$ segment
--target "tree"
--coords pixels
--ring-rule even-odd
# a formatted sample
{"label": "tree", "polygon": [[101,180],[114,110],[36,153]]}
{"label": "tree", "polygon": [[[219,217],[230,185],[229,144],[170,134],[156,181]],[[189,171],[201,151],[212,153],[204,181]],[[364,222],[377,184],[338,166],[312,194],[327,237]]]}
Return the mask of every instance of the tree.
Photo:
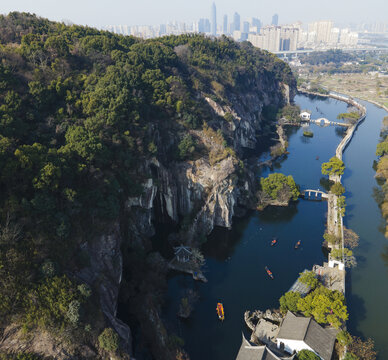
{"label": "tree", "polygon": [[261,186],[264,193],[270,196],[273,200],[278,199],[284,201],[297,200],[300,193],[298,188],[292,176],[287,176],[283,174],[279,173],[273,173],[269,174],[267,178],[261,178],[260,181]]}
{"label": "tree", "polygon": [[377,356],[377,353],[374,348],[374,342],[373,340],[369,338],[365,341],[358,337],[353,337],[353,339],[352,343],[348,345],[348,351],[353,354],[358,358],[364,360],[375,360]]}
{"label": "tree", "polygon": [[349,248],[353,249],[357,247],[359,242],[359,236],[352,230],[344,227],[344,245]]}
{"label": "tree", "polygon": [[298,360],[320,360],[320,357],[318,356],[313,352],[309,350],[304,349],[304,350],[299,351],[297,355]]}
{"label": "tree", "polygon": [[343,346],[347,346],[352,342],[352,338],[350,334],[346,331],[344,330],[342,330],[338,332],[336,337],[339,344]]}
{"label": "tree", "polygon": [[335,156],[328,161],[330,162],[323,163],[321,166],[321,170],[323,175],[335,175],[339,176],[343,175],[345,168],[345,166],[342,160],[341,160]]}
{"label": "tree", "polygon": [[298,311],[298,307],[297,306],[298,302],[301,298],[301,296],[299,292],[290,291],[286,293],[279,299],[280,306],[280,310],[284,313],[285,313],[289,310],[293,312],[297,312]]}
{"label": "tree", "polygon": [[345,191],[345,189],[343,185],[339,182],[336,182],[331,186],[330,191],[337,196],[341,196]]}
{"label": "tree", "polygon": [[186,134],[179,144],[178,145],[179,155],[180,159],[184,160],[185,159],[189,157],[195,150],[195,143],[193,138],[190,134]]}
{"label": "tree", "polygon": [[[356,258],[354,256],[352,250],[348,249],[349,248],[344,248],[343,255],[342,253],[342,249],[332,249],[331,254],[330,252],[331,257],[335,259],[336,260],[343,261],[346,267],[355,267],[357,264]],[[344,259],[342,259],[342,254],[343,256],[344,254]]]}
{"label": "tree", "polygon": [[385,141],[378,144],[376,150],[376,156],[380,157],[384,155],[388,154],[388,142],[386,141]]}
{"label": "tree", "polygon": [[323,236],[323,237],[328,244],[331,245],[339,244],[341,242],[341,238],[336,236],[336,235],[325,232]]}
{"label": "tree", "polygon": [[337,207],[339,215],[343,217],[345,215],[346,201],[345,202],[346,198],[343,196],[339,196],[337,199]]}
{"label": "tree", "polygon": [[346,305],[344,295],[338,291],[332,291],[323,286],[319,286],[312,292],[305,297],[300,299],[297,304],[298,310],[302,312],[306,316],[313,316],[318,323],[325,324],[329,324],[335,328],[339,328],[343,322],[348,319],[348,314]]}
{"label": "tree", "polygon": [[313,290],[318,286],[319,282],[319,281],[316,276],[316,274],[312,271],[306,271],[302,273],[300,273],[299,281],[302,283],[307,285],[308,286]]}
{"label": "tree", "polygon": [[98,337],[99,344],[100,348],[109,352],[116,352],[119,346],[119,337],[117,333],[111,328],[105,328],[101,334]]}

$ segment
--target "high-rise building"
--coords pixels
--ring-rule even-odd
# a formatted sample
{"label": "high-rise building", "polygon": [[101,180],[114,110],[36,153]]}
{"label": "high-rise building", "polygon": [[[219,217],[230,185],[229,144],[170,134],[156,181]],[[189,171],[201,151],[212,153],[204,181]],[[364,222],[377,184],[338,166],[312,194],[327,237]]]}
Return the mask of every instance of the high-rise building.
{"label": "high-rise building", "polygon": [[243,27],[242,32],[248,34],[246,33],[250,33],[249,32],[250,25],[248,21],[244,21],[243,23]]}
{"label": "high-rise building", "polygon": [[271,24],[275,26],[278,26],[278,14],[274,14],[272,17],[272,21]]}
{"label": "high-rise building", "polygon": [[234,18],[233,23],[233,31],[240,31],[240,16],[236,11],[234,14],[233,20]]}
{"label": "high-rise building", "polygon": [[216,7],[215,2],[213,2],[211,12],[211,34],[214,36],[216,36],[217,32],[217,28],[216,13]]}
{"label": "high-rise building", "polygon": [[203,33],[210,33],[211,28],[209,19],[207,19],[201,18],[198,23],[198,32]]}
{"label": "high-rise building", "polygon": [[250,20],[250,24],[252,28],[253,27],[256,28],[255,32],[259,33],[261,28],[261,21],[257,18],[252,17]]}
{"label": "high-rise building", "polygon": [[228,34],[228,16],[225,14],[223,18],[223,28],[222,30],[223,34]]}

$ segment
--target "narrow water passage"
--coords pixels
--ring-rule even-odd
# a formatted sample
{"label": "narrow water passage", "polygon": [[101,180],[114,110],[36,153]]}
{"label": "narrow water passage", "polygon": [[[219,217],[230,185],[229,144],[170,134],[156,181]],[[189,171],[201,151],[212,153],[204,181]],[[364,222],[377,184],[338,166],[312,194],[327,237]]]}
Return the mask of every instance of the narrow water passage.
{"label": "narrow water passage", "polygon": [[374,177],[373,162],[376,158],[375,153],[383,118],[388,113],[374,105],[366,102],[361,102],[367,109],[367,117],[365,123],[359,127],[355,136],[345,152],[344,161],[346,165],[346,169],[343,180],[344,185],[347,190],[346,194],[348,204],[345,219],[345,225],[355,231],[360,237],[360,246],[354,251],[359,265],[348,273],[347,286],[347,298],[350,315],[350,319],[348,323],[349,331],[354,334],[365,337],[370,337],[375,340],[376,348],[379,352],[378,359],[388,359],[388,317],[386,310],[388,295],[388,242],[384,235],[384,223],[379,209],[373,197],[373,188],[378,186]]}
{"label": "narrow water passage", "polygon": [[[300,272],[324,261],[321,245],[326,221],[327,203],[321,202],[301,201],[287,208],[268,208],[262,212],[255,212],[243,219],[235,219],[232,230],[215,229],[203,249],[207,260],[206,273],[209,282],[205,284],[195,282],[187,275],[175,274],[170,277],[167,303],[165,309],[165,316],[169,325],[183,340],[192,360],[209,359],[234,359],[241,344],[241,332],[246,330],[243,318],[244,311],[277,307],[279,297],[288,290]],[[373,312],[384,311],[383,304],[388,294],[387,270],[384,266],[380,254],[384,249],[388,253],[387,243],[378,230],[381,219],[378,208],[372,197],[372,190],[375,185],[372,166],[382,115],[378,108],[368,104],[368,115],[345,154],[346,171],[344,181],[350,195],[346,223],[361,235],[361,245],[357,253],[364,256],[359,259],[360,267],[353,271],[349,284],[351,290],[348,294],[351,316],[350,329],[376,338],[380,350],[384,345],[372,334],[373,323],[363,317],[365,313],[362,306],[368,304]],[[321,128],[312,124],[310,130],[314,132],[314,138],[303,138],[303,128],[290,127],[288,131],[290,155],[274,165],[274,170],[264,169],[260,175],[264,176],[271,172],[281,172],[287,175],[292,174],[301,188],[321,188],[321,164],[333,156],[343,133],[334,127]],[[301,107],[312,111],[312,118],[324,117],[334,121],[338,113],[346,112],[346,104],[330,99],[312,99],[305,96],[297,96],[296,101]],[[365,267],[368,261],[374,262],[376,256],[382,265],[379,277],[386,285],[380,295],[382,300],[377,300],[374,295],[363,293],[373,278],[371,271],[365,277]],[[182,321],[177,318],[178,305],[186,289],[194,289],[201,296],[190,319]],[[224,302],[226,321],[219,323],[215,309],[218,301]],[[272,281],[264,271],[265,265],[270,268],[276,278]],[[270,247],[270,241],[274,236],[278,238],[278,246]],[[294,250],[294,245],[299,240],[303,241],[300,250]],[[379,250],[372,250],[370,243],[379,242]],[[382,320],[380,330],[387,329]]]}

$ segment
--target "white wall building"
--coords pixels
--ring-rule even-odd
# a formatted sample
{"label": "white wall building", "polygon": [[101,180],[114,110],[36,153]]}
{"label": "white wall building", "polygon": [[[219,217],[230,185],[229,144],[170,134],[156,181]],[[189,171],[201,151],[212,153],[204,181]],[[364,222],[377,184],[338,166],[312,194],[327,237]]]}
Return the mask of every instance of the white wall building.
{"label": "white wall building", "polygon": [[281,327],[277,337],[277,344],[278,348],[282,348],[291,354],[295,351],[298,352],[304,349],[312,351],[323,360],[331,360],[336,338],[336,329],[326,329],[322,327],[313,319],[295,315],[291,312],[289,310],[281,325]]}

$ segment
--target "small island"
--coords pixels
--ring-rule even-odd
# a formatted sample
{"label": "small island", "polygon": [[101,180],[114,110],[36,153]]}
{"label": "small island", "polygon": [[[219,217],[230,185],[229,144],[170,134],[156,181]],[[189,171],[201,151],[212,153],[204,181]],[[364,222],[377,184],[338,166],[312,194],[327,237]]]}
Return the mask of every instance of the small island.
{"label": "small island", "polygon": [[308,137],[313,137],[314,135],[315,134],[311,131],[304,131],[303,134],[303,136]]}

